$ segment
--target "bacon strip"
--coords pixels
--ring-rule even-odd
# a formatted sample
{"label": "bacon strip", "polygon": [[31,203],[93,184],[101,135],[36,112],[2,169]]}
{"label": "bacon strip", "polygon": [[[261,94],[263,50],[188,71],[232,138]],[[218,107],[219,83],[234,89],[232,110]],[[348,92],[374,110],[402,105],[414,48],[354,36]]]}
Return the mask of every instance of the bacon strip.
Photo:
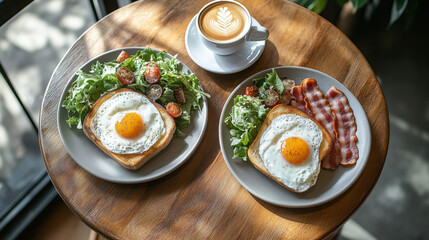
{"label": "bacon strip", "polygon": [[323,94],[320,90],[315,79],[304,79],[302,83],[301,83],[303,95],[305,96],[306,107],[308,110],[317,121],[325,127],[331,136],[334,142],[333,148],[327,156],[323,159],[322,163],[322,167],[326,169],[334,169],[338,166],[340,161],[339,154],[341,148],[341,144],[337,139],[337,132],[335,128],[335,117],[332,112],[332,110],[327,100],[325,99]]}
{"label": "bacon strip", "polygon": [[291,91],[292,95],[293,95],[294,99],[292,99],[291,104],[292,106],[297,108],[305,112],[310,115],[313,115],[306,109],[305,104],[306,106],[305,99],[305,98],[302,92],[302,87],[300,86],[294,86]]}
{"label": "bacon strip", "polygon": [[357,128],[353,112],[348,103],[348,101],[344,93],[339,90],[333,85],[327,92],[325,97],[329,103],[337,119],[335,123],[338,135],[338,140],[341,146],[340,153],[340,163],[344,165],[348,165],[355,164],[359,156],[358,148],[356,144],[358,140],[356,134]]}

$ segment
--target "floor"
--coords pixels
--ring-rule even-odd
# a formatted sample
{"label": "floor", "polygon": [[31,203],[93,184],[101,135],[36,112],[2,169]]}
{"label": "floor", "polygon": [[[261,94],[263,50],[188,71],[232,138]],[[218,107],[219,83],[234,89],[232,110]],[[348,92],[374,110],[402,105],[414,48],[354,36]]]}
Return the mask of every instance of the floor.
{"label": "floor", "polygon": [[[344,225],[337,238],[341,240],[368,239],[429,239],[429,229],[426,224],[429,213],[429,115],[429,82],[427,78],[429,74],[429,46],[428,22],[423,13],[427,6],[419,6],[413,23],[407,29],[404,19],[391,27],[387,27],[391,6],[381,5],[370,20],[364,21],[362,15],[349,36],[368,60],[380,80],[386,99],[390,115],[390,144],[384,169],[376,186],[365,202],[350,220]],[[3,26],[0,32],[0,59],[10,74],[13,81],[22,86],[31,86],[31,88],[20,88],[19,93],[33,118],[37,122],[39,109],[44,90],[56,65],[69,47],[82,32],[94,23],[87,0],[38,0],[10,24]],[[23,239],[86,239],[90,231],[58,198],[23,235]],[[54,229],[48,230],[52,221],[58,226]],[[426,1],[420,1],[421,5],[428,5]],[[59,222],[51,219],[66,219]]]}

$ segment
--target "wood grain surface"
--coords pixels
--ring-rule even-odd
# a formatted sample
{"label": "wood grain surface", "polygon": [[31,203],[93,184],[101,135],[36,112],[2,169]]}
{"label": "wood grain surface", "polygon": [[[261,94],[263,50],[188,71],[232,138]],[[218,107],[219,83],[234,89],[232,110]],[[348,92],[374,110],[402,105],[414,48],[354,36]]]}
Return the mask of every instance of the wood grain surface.
{"label": "wood grain surface", "polygon": [[[136,2],[114,12],[95,24],[76,41],[59,64],[53,74],[45,93],[40,112],[40,143],[47,170],[58,192],[69,207],[89,226],[106,237],[116,239],[323,239],[341,226],[359,207],[374,187],[384,165],[389,139],[389,125],[387,108],[382,90],[368,62],[352,42],[329,22],[308,10],[287,1],[269,0],[240,1],[248,8],[252,16],[271,31],[263,55],[253,66],[239,73],[227,75],[220,75],[207,72],[194,63],[187,54],[184,41],[185,30],[192,18],[207,1],[150,0]],[[370,123],[372,135],[371,151],[367,166],[356,184],[338,198],[321,206],[304,209],[295,209],[276,207],[255,198],[240,185],[228,170],[220,151],[217,125],[223,105],[231,91],[242,81],[252,74],[271,67],[289,65],[310,67],[326,73],[343,83],[358,99],[364,108]],[[85,62],[108,50],[132,46],[147,46],[169,52],[189,67],[200,80],[204,88],[211,96],[208,102],[209,114],[208,127],[201,144],[193,155],[186,163],[169,175],[149,183],[128,185],[111,183],[98,179],[79,167],[67,153],[59,136],[56,119],[60,96],[70,78]]]}

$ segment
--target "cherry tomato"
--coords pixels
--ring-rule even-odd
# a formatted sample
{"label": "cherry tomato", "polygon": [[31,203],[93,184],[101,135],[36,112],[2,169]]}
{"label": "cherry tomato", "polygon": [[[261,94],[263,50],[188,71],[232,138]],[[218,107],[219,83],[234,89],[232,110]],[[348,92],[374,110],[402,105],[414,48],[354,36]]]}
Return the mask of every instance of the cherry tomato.
{"label": "cherry tomato", "polygon": [[155,67],[148,67],[145,71],[144,73],[145,79],[148,83],[155,83],[159,81],[161,74],[159,69]]}
{"label": "cherry tomato", "polygon": [[120,54],[118,56],[116,60],[118,63],[122,63],[125,59],[129,58],[129,56],[126,51],[122,50]]}
{"label": "cherry tomato", "polygon": [[146,91],[147,96],[154,101],[161,97],[162,95],[163,89],[161,85],[157,84],[153,84],[149,86]]}
{"label": "cherry tomato", "polygon": [[180,116],[181,116],[182,112],[182,110],[179,104],[174,102],[171,102],[167,104],[166,109],[169,114],[174,118],[176,118]]}
{"label": "cherry tomato", "polygon": [[155,62],[154,61],[151,61],[147,62],[144,64],[148,67],[155,67],[159,69],[160,69],[159,65]]}
{"label": "cherry tomato", "polygon": [[134,81],[134,76],[133,72],[129,69],[125,67],[122,66],[118,68],[116,72],[118,79],[122,84],[127,85],[132,84]]}
{"label": "cherry tomato", "polygon": [[181,87],[174,89],[174,96],[176,100],[179,104],[184,104],[186,103],[186,99],[182,88]]}
{"label": "cherry tomato", "polygon": [[279,94],[273,89],[269,89],[265,91],[265,96],[264,101],[266,106],[272,108],[270,107],[274,107],[279,101]]}
{"label": "cherry tomato", "polygon": [[254,85],[250,87],[246,87],[245,93],[247,96],[256,97],[258,96],[259,92],[259,88],[256,86]]}

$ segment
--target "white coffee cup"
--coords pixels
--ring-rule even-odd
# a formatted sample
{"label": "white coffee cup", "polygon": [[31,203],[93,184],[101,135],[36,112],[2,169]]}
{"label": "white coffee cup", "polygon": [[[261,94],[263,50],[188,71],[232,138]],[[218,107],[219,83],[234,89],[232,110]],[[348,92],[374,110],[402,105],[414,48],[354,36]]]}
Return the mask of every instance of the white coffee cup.
{"label": "white coffee cup", "polygon": [[258,26],[252,24],[252,18],[249,12],[241,3],[231,0],[216,0],[205,5],[198,13],[196,23],[199,35],[202,42],[209,50],[218,55],[229,55],[238,51],[246,41],[263,41],[267,39],[269,35],[268,29]]}

